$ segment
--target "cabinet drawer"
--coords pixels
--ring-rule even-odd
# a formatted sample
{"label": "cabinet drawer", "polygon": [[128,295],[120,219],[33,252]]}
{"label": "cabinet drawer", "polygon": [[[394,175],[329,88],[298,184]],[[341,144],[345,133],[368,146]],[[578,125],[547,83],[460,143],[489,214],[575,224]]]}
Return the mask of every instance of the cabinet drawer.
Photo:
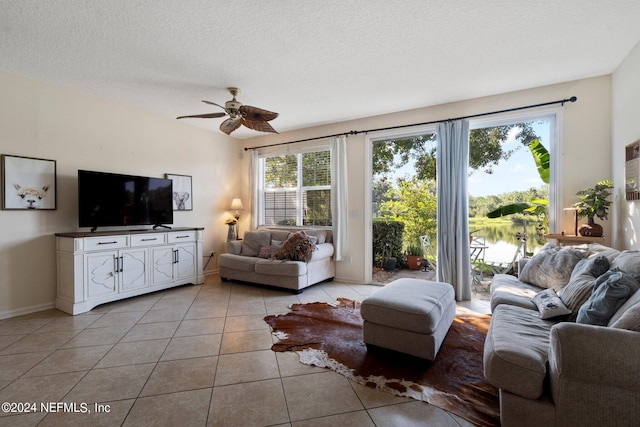
{"label": "cabinet drawer", "polygon": [[193,231],[175,232],[171,233],[167,233],[168,237],[168,243],[176,243],[188,241],[196,241],[196,230],[191,230]]}
{"label": "cabinet drawer", "polygon": [[147,246],[166,243],[166,233],[151,233],[149,234],[139,234],[131,235],[130,239],[130,243],[131,247]]}
{"label": "cabinet drawer", "polygon": [[106,250],[127,247],[127,236],[121,235],[123,236],[113,236],[93,237],[84,239],[84,250],[87,251],[102,250]]}

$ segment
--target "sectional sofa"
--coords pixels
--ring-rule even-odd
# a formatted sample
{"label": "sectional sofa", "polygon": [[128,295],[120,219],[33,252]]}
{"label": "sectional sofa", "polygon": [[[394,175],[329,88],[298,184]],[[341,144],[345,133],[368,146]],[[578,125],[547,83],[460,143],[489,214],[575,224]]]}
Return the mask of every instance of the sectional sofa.
{"label": "sectional sofa", "polygon": [[640,251],[620,251],[597,244],[577,247],[546,247],[523,266],[519,278],[507,275],[496,275],[491,286],[492,319],[485,344],[484,367],[486,378],[500,390],[501,421],[503,426],[636,426],[640,417],[640,294],[637,290],[640,277]]}

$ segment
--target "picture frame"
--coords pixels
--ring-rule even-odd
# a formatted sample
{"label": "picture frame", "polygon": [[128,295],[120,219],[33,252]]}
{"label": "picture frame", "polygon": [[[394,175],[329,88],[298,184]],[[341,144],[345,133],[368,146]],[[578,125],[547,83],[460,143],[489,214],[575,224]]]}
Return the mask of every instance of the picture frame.
{"label": "picture frame", "polygon": [[44,159],[1,154],[0,160],[2,167],[1,179],[2,191],[2,210],[56,210],[57,199],[56,182],[56,161]]}
{"label": "picture frame", "polygon": [[192,178],[191,176],[165,173],[166,179],[171,179],[173,182],[173,211],[189,211],[193,210]]}

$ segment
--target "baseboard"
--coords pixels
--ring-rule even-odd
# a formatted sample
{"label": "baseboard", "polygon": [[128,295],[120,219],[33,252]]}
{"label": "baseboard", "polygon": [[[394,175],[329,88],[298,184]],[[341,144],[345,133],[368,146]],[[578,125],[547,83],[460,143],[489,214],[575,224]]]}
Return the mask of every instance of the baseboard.
{"label": "baseboard", "polygon": [[203,273],[205,277],[208,276],[214,275],[218,275],[219,273],[219,269],[215,269],[213,270],[205,270]]}
{"label": "baseboard", "polygon": [[0,312],[0,319],[6,319],[24,315],[55,308],[55,302],[51,302],[28,307]]}

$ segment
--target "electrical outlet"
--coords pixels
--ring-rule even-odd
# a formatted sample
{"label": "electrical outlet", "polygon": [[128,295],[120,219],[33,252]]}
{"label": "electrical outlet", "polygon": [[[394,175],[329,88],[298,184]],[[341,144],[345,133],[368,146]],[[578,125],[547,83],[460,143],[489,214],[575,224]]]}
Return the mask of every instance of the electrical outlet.
{"label": "electrical outlet", "polygon": [[212,257],[214,256],[215,252],[212,251],[209,256]]}

